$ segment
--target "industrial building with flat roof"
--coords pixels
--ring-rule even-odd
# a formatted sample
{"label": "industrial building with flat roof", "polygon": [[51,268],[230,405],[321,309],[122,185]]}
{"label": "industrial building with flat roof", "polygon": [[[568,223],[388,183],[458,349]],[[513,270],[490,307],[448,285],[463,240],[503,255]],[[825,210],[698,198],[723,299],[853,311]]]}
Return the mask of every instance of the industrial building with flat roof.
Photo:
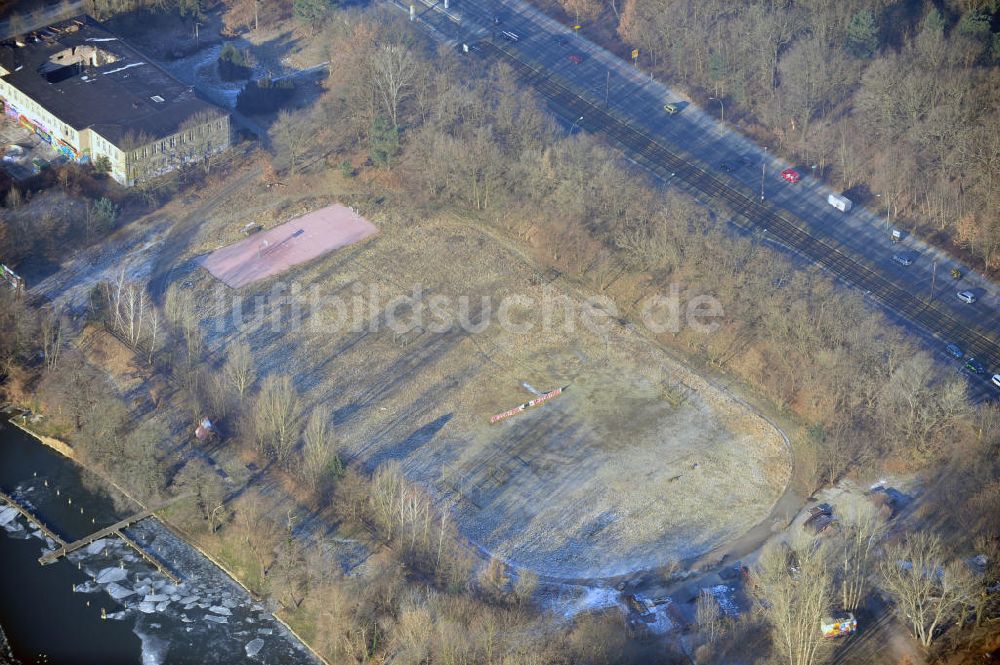
{"label": "industrial building with flat roof", "polygon": [[68,158],[80,162],[97,162],[106,156],[112,177],[128,186],[229,149],[232,142],[229,113],[197,96],[192,88],[180,82],[93,19],[83,16],[54,24],[23,37],[18,37],[0,44],[0,101],[7,116],[35,133]]}

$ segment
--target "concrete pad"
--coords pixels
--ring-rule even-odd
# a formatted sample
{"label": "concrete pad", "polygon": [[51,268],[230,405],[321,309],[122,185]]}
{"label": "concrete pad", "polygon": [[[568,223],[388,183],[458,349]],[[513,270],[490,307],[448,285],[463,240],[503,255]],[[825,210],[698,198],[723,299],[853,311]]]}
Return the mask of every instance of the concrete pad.
{"label": "concrete pad", "polygon": [[280,274],[295,266],[319,257],[335,249],[356,243],[376,233],[378,228],[346,206],[336,204],[315,211],[216,251],[200,259],[200,263],[214,276],[232,288],[239,288],[257,281]]}

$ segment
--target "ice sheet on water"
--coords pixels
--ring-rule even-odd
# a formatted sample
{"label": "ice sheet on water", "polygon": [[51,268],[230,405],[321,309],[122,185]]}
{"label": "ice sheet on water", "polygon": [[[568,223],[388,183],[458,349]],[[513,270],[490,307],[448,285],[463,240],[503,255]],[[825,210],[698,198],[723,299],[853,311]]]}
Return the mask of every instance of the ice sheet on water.
{"label": "ice sheet on water", "polygon": [[247,656],[252,658],[257,655],[264,645],[264,640],[261,638],[255,638],[245,645],[245,649]]}
{"label": "ice sheet on water", "polygon": [[117,582],[126,579],[128,573],[125,569],[117,567],[109,567],[101,570],[96,577],[96,581],[100,584],[108,584],[112,582]]}
{"label": "ice sheet on water", "polygon": [[199,600],[201,596],[193,595],[184,598],[179,601],[183,604],[188,605],[193,604]]}
{"label": "ice sheet on water", "polygon": [[103,551],[107,543],[107,539],[99,539],[88,545],[86,549],[86,552],[91,555],[96,555]]}
{"label": "ice sheet on water", "polygon": [[221,615],[226,616],[230,616],[233,614],[229,608],[221,606],[211,606],[209,609],[210,612]]}
{"label": "ice sheet on water", "polygon": [[148,602],[157,603],[167,600],[169,600],[169,596],[157,594],[153,594],[144,596],[144,601]]}
{"label": "ice sheet on water", "polygon": [[204,617],[207,621],[211,621],[217,623],[224,624],[228,623],[227,617],[223,616],[218,616],[214,614],[208,614]]}
{"label": "ice sheet on water", "polygon": [[144,601],[139,604],[138,609],[144,613],[150,614],[156,611],[156,605],[153,603],[148,601]]}
{"label": "ice sheet on water", "polygon": [[87,582],[75,585],[74,584],[73,590],[78,593],[92,593],[100,590],[101,588],[99,585],[91,581],[87,581]]}
{"label": "ice sheet on water", "polygon": [[156,605],[156,611],[158,612],[162,612],[169,606],[170,602],[169,600],[164,600]]}
{"label": "ice sheet on water", "polygon": [[161,665],[166,662],[166,657],[169,645],[169,642],[159,636],[142,631],[138,623],[133,631],[140,639],[142,646],[142,665]]}
{"label": "ice sheet on water", "polygon": [[16,518],[18,514],[19,514],[17,510],[9,506],[0,509],[0,525],[6,525]]}
{"label": "ice sheet on water", "polygon": [[120,600],[136,593],[132,590],[124,587],[116,583],[112,582],[105,588],[106,592],[115,600]]}

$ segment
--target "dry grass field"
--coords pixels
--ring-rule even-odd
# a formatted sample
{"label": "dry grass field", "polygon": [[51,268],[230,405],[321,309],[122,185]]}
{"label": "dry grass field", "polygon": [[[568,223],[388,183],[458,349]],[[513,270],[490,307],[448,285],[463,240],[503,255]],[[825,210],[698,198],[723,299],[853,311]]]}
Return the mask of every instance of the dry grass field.
{"label": "dry grass field", "polygon": [[[553,275],[541,273],[515,250],[469,223],[446,216],[416,220],[375,213],[378,235],[243,289],[228,289],[197,265],[196,258],[236,239],[235,228],[255,218],[269,227],[328,201],[291,201],[268,207],[268,193],[253,184],[229,193],[177,248],[148,224],[143,233],[120,234],[121,251],[102,255],[123,257],[137,279],[149,265],[163,267],[162,252],[170,251],[169,281],[183,283],[194,300],[210,354],[221,363],[226,347],[240,339],[249,343],[261,374],[289,373],[309,404],[327,403],[348,457],[370,469],[393,459],[454,515],[462,531],[487,553],[554,578],[606,577],[701,555],[743,533],[765,517],[787,484],[791,464],[778,430],[615,319],[598,319],[605,329],[591,331],[583,320],[594,313],[574,288]],[[491,426],[489,417],[534,397],[524,384],[543,391],[566,385],[565,393],[541,406]],[[70,265],[43,287],[50,296],[85,293],[83,265]],[[511,331],[499,322],[501,300],[511,296],[535,298],[507,310],[508,319],[531,330]],[[435,328],[440,313],[472,321],[476,333],[457,325]],[[405,324],[403,333],[388,326],[393,317]],[[100,272],[114,274],[114,264]]]}

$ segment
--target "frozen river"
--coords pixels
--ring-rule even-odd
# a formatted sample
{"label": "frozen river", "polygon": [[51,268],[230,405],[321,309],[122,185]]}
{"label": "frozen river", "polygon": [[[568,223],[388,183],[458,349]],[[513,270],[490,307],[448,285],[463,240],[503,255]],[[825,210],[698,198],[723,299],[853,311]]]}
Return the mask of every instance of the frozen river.
{"label": "frozen river", "polygon": [[[36,559],[51,546],[41,533],[13,510],[0,505],[0,623],[20,663],[64,663],[69,665],[133,663],[151,664],[170,663],[315,663],[309,652],[274,619],[262,602],[257,602],[225,574],[155,520],[145,520],[125,531],[132,539],[146,546],[180,575],[178,585],[162,576],[117,537],[100,540],[51,566],[41,567]],[[30,509],[60,536],[70,541],[111,523],[123,516],[98,489],[98,483],[78,466],[4,422],[0,427],[0,486]]]}

